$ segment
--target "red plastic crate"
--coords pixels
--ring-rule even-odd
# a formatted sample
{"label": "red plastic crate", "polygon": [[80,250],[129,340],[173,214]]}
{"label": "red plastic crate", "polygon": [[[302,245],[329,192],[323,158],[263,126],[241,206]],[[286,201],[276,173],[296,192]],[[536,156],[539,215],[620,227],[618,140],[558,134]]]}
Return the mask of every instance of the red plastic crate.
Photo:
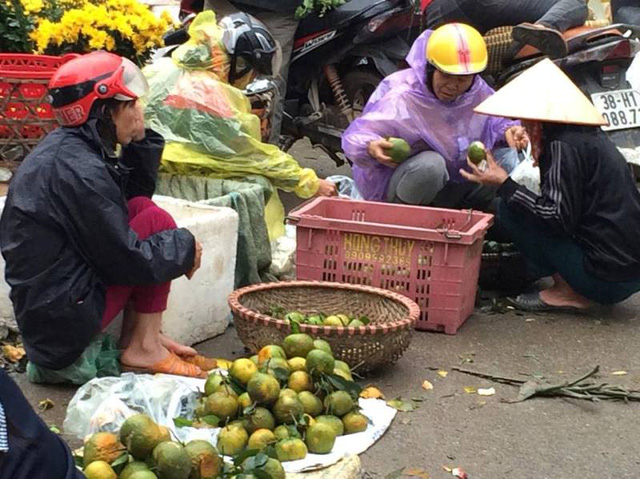
{"label": "red plastic crate", "polygon": [[[55,117],[48,99],[47,85],[55,70],[67,61],[78,56],[73,54],[61,57],[41,55],[21,54],[0,54],[0,162],[15,162],[17,157],[22,158],[49,132],[58,126],[58,122]],[[17,147],[22,147],[22,153],[17,155],[12,152],[10,161],[5,158],[5,154],[13,150]],[[9,163],[4,166],[14,166]]]}
{"label": "red plastic crate", "polygon": [[301,280],[318,280],[375,286],[403,294],[418,303],[421,309],[421,316],[415,328],[455,334],[473,311],[484,235],[493,222],[493,215],[477,212],[420,207],[332,198],[317,198],[303,205],[288,216],[289,222],[297,226],[297,278]]}

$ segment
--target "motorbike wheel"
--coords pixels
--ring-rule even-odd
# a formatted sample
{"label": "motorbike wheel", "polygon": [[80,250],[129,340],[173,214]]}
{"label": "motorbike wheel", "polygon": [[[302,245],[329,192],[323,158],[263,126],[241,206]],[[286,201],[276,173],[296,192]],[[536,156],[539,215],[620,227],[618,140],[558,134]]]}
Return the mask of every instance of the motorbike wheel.
{"label": "motorbike wheel", "polygon": [[343,81],[344,89],[357,117],[361,114],[367,102],[384,77],[375,71],[362,69],[358,69],[350,72],[344,76]]}

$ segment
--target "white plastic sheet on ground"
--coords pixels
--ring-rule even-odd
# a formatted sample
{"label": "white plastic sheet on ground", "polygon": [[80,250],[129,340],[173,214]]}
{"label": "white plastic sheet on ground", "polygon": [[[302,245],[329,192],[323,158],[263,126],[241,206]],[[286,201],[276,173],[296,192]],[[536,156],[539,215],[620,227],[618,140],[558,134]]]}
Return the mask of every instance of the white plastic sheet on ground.
{"label": "white plastic sheet on ground", "polygon": [[[63,427],[66,433],[74,435],[81,439],[100,431],[116,432],[128,416],[140,413],[147,414],[156,422],[169,428],[180,441],[186,442],[196,439],[204,439],[215,445],[219,429],[200,429],[188,427],[176,428],[172,420],[177,417],[192,417],[195,410],[196,403],[204,388],[205,380],[193,379],[168,375],[138,375],[127,373],[118,378],[97,378],[82,386],[75,394],[68,407]],[[332,453],[324,455],[309,454],[304,460],[283,463],[286,472],[304,472],[320,469],[335,464],[345,456],[363,453],[375,443],[388,429],[397,411],[379,399],[360,399],[361,412],[371,420],[369,426],[365,432],[338,437]]]}

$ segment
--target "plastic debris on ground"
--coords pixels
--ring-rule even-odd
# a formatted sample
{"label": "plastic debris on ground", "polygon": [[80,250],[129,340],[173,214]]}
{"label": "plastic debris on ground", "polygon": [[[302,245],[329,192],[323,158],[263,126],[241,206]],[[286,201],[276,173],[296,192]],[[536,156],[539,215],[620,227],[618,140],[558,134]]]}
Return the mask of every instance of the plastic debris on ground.
{"label": "plastic debris on ground", "polygon": [[[176,427],[172,419],[180,417],[193,417],[198,399],[204,389],[205,380],[196,379],[160,374],[154,376],[126,373],[118,378],[105,378],[95,379],[80,387],[69,404],[63,426],[66,434],[71,434],[81,439],[101,431],[112,432],[118,431],[122,424],[128,417],[138,413],[148,414],[157,424],[170,428],[177,439],[185,443],[197,439],[207,440],[215,445],[220,428],[210,429],[199,429],[191,427]],[[363,432],[337,437],[333,452],[323,455],[309,454],[304,460],[283,462],[286,473],[312,471],[331,466],[347,456],[361,454],[371,447],[388,429],[396,414],[396,410],[386,405],[383,400],[360,398],[359,403],[361,411],[370,421],[369,427]]]}

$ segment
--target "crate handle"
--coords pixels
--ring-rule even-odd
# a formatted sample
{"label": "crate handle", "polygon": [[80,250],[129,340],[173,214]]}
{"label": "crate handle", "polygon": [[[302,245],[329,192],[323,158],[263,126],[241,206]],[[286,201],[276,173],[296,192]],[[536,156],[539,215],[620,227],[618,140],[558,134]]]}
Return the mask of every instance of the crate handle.
{"label": "crate handle", "polygon": [[445,238],[455,240],[461,239],[462,237],[459,231],[455,230],[450,230],[446,228],[440,228],[435,230],[437,232],[445,237]]}
{"label": "crate handle", "polygon": [[465,222],[459,230],[450,230],[446,227],[436,229],[437,232],[445,236],[445,238],[455,240],[461,239],[462,237],[460,230],[464,230],[472,221],[473,209],[467,210],[467,218]]}

